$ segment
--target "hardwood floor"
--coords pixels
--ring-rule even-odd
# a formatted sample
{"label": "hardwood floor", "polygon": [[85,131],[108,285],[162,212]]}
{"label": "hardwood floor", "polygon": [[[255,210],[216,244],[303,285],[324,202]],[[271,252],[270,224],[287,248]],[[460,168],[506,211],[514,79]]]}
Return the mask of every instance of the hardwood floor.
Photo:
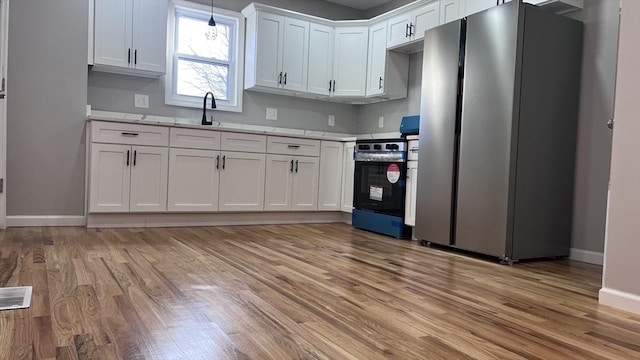
{"label": "hardwood floor", "polygon": [[340,224],[148,229],[13,228],[0,232],[0,286],[34,285],[32,305],[29,309],[0,312],[0,359],[404,359],[640,359],[640,317],[598,305],[597,296],[601,280],[601,267],[567,260],[523,263],[505,266],[362,231]]}

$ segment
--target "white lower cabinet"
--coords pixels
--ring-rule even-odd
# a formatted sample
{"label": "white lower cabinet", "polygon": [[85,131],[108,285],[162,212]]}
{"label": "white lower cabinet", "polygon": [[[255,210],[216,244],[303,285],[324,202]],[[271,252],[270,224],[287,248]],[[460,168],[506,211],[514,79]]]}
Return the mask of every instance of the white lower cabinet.
{"label": "white lower cabinet", "polygon": [[344,146],[342,142],[328,141],[321,141],[320,164],[320,175],[318,195],[318,210],[327,211],[340,211],[341,205],[343,162],[343,158]]}
{"label": "white lower cabinet", "polygon": [[136,146],[93,143],[91,148],[90,202],[89,212],[157,212],[166,210],[167,186],[168,149],[164,147]]}
{"label": "white lower cabinet", "polygon": [[341,211],[351,213],[353,209],[354,176],[355,168],[355,161],[353,157],[355,149],[355,142],[346,142],[344,145],[344,149],[342,165],[342,192]]}
{"label": "white lower cabinet", "polygon": [[317,199],[318,195],[319,167],[319,158],[315,157],[268,154],[267,159],[265,185],[265,203],[264,210],[269,211],[287,211],[291,210],[312,211],[318,209]]}
{"label": "white lower cabinet", "polygon": [[233,152],[222,151],[220,162],[220,177],[219,200],[218,211],[260,211],[264,210],[265,172],[266,155],[263,153],[255,153]]}
{"label": "white lower cabinet", "polygon": [[169,158],[169,186],[167,210],[178,212],[182,211],[193,212],[213,212],[218,211],[218,203],[219,181],[220,151],[193,149],[171,148]]}
{"label": "white lower cabinet", "polygon": [[416,211],[417,189],[417,177],[418,161],[407,161],[407,179],[406,184],[405,207],[405,224],[411,226],[415,226]]}

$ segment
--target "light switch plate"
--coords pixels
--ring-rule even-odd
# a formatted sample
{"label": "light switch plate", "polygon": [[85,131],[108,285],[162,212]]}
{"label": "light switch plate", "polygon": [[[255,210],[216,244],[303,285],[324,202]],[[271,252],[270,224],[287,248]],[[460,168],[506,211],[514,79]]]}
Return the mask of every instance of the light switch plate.
{"label": "light switch plate", "polygon": [[335,116],[333,115],[329,115],[328,118],[328,126],[335,126]]}
{"label": "light switch plate", "polygon": [[137,108],[149,108],[149,96],[147,95],[139,94],[135,94],[134,97],[134,106]]}
{"label": "light switch plate", "polygon": [[278,117],[277,110],[276,108],[267,108],[266,111],[266,119],[269,120],[277,120]]}

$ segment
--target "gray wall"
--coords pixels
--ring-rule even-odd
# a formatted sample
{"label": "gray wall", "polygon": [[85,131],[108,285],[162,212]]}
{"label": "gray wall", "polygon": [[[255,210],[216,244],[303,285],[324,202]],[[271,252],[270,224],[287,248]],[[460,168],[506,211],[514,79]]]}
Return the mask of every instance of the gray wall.
{"label": "gray wall", "polygon": [[[246,91],[244,91],[243,113],[235,113],[219,111],[214,113],[214,119],[218,121],[248,124],[348,133],[355,133],[357,129],[358,107],[350,105]],[[148,79],[129,76],[123,76],[91,71],[88,80],[88,102],[93,109],[132,113],[199,119],[201,115],[201,109],[164,105],[164,79]],[[331,19],[348,19],[359,18],[364,15],[361,11],[317,0],[266,0],[259,3],[289,9]],[[218,0],[214,3],[216,7],[239,11],[251,2],[250,0],[237,1],[231,0]],[[149,95],[150,109],[141,109],[133,107],[133,98],[136,93]],[[278,121],[271,121],[265,119],[267,106],[278,108]],[[328,118],[330,114],[335,116],[335,127],[328,127]],[[211,4],[205,0],[196,0],[199,2]]]}
{"label": "gray wall", "polygon": [[84,207],[84,129],[87,75],[86,64],[87,42],[87,0],[20,0],[10,2],[7,93],[7,215],[82,215]]}
{"label": "gray wall", "polygon": [[619,1],[586,0],[583,14],[584,26],[584,37],[583,60],[577,152],[572,247],[602,253],[604,249],[606,206],[612,140],[612,133],[606,126],[606,121],[613,116],[619,20]]}
{"label": "gray wall", "polygon": [[[420,103],[422,72],[422,61],[423,53],[421,52],[410,55],[409,74],[408,97],[403,99],[388,101],[361,106],[358,116],[357,129],[357,134],[388,132],[397,132],[399,129],[401,118],[406,115],[418,115],[420,112]],[[384,116],[384,128],[378,128],[378,120],[379,116]]]}

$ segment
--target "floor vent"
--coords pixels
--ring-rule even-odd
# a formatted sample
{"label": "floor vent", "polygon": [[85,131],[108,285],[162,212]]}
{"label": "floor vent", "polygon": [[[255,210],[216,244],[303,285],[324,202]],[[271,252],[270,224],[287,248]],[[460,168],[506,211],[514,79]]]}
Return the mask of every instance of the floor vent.
{"label": "floor vent", "polygon": [[25,308],[29,307],[31,302],[32,286],[24,286],[22,287],[12,287],[0,288],[0,310],[5,310]]}

